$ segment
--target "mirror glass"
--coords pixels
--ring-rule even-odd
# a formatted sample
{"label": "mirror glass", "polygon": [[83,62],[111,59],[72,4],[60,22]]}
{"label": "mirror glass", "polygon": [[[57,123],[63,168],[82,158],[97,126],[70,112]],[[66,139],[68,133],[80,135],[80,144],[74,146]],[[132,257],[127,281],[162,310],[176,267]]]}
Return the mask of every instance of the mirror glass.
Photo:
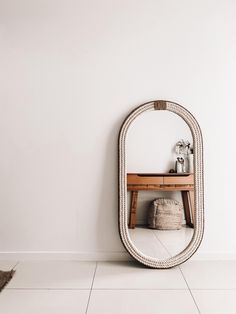
{"label": "mirror glass", "polygon": [[190,128],[182,118],[172,112],[164,110],[154,110],[145,112],[136,118],[130,126],[128,130],[126,146],[127,157],[127,218],[129,235],[136,248],[144,254],[150,257],[158,259],[164,259],[175,256],[184,250],[188,245],[192,238],[194,230],[194,161],[193,140]]}

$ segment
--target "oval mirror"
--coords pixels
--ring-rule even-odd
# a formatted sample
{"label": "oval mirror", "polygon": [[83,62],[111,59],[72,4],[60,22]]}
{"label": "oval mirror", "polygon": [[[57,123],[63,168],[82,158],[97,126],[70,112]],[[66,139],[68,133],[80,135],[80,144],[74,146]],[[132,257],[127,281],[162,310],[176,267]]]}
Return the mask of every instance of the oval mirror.
{"label": "oval mirror", "polygon": [[125,120],[121,128],[119,138],[119,229],[122,242],[129,253],[137,260],[147,266],[154,268],[169,268],[184,262],[192,256],[199,246],[203,237],[204,223],[203,192],[203,151],[201,130],[196,120],[188,110],[176,103],[168,101],[159,100],[146,103],[133,110]]}

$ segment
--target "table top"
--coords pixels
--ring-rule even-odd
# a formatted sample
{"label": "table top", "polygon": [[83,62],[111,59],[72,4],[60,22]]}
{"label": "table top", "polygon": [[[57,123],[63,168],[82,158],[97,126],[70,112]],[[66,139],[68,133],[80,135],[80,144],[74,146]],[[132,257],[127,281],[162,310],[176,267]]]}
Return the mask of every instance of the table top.
{"label": "table top", "polygon": [[142,177],[161,177],[166,176],[164,177],[180,176],[188,176],[194,174],[192,173],[127,173],[127,175],[134,175]]}
{"label": "table top", "polygon": [[133,173],[128,173],[127,176],[127,184],[130,189],[132,185],[141,186],[145,186],[145,189],[157,188],[157,185],[161,187],[162,188],[167,185],[191,185],[191,187],[194,183],[194,174],[188,173],[137,173],[139,174]]}

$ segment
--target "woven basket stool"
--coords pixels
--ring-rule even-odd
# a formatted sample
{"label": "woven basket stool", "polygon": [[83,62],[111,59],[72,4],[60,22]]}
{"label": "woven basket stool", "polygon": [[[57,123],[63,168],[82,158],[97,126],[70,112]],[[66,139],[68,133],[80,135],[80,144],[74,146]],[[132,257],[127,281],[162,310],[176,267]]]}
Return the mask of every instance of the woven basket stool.
{"label": "woven basket stool", "polygon": [[153,229],[164,230],[177,230],[181,229],[182,225],[183,213],[183,206],[177,201],[172,199],[162,198],[158,198],[151,202],[151,204],[148,213],[148,227]]}

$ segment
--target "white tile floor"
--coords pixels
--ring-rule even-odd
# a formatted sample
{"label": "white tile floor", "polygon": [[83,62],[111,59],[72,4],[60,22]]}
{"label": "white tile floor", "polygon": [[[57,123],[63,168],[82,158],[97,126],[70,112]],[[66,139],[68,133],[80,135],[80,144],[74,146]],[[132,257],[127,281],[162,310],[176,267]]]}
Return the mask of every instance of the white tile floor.
{"label": "white tile floor", "polygon": [[126,314],[131,313],[154,314],[179,314],[193,314],[197,313],[208,314],[236,314],[236,261],[194,261],[190,260],[179,267],[167,270],[160,270],[148,269],[135,262],[76,262],[64,261],[16,262],[0,261],[0,268],[5,270],[15,266],[16,272],[12,280],[0,294],[0,313],[7,314],[105,314]]}
{"label": "white tile floor", "polygon": [[160,259],[164,259],[176,255],[186,248],[192,238],[194,229],[184,225],[180,230],[156,230],[138,226],[134,229],[129,229],[129,233],[133,243],[138,249],[146,255],[152,257]]}

